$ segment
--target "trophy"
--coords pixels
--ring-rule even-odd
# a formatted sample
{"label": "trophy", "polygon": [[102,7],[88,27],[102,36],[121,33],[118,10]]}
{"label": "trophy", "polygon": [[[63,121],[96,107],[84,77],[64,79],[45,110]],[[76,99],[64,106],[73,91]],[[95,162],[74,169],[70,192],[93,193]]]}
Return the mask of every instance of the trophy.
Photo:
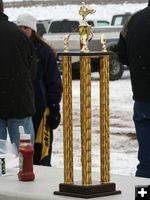
{"label": "trophy", "polygon": [[92,14],[96,12],[96,10],[87,5],[83,2],[82,1],[82,5],[80,7],[79,13],[82,17],[82,20],[79,26],[79,30],[80,40],[81,50],[79,51],[84,52],[89,52],[88,45],[88,41],[92,39],[93,35],[93,33],[91,29],[91,25],[88,24],[86,18],[86,17],[88,14]]}
{"label": "trophy", "polygon": [[[121,191],[117,191],[115,183],[110,182],[110,156],[109,141],[110,137],[109,124],[109,58],[110,52],[107,52],[106,45],[106,39],[104,35],[101,35],[102,51],[91,52],[88,48],[88,42],[92,37],[93,34],[91,30],[91,26],[87,24],[86,17],[87,15],[96,11],[83,3],[80,7],[79,14],[82,15],[82,21],[79,26],[79,30],[81,45],[81,50],[77,52],[73,51],[68,51],[68,43],[69,35],[66,35],[64,42],[64,52],[58,54],[62,57],[63,99],[63,115],[64,157],[64,183],[59,183],[59,191],[55,191],[54,194],[59,195],[70,196],[84,198],[89,198],[113,195],[122,193]],[[100,116],[100,178],[97,182],[92,180],[92,156],[91,151],[92,147],[91,136],[91,72],[91,57],[93,56],[99,57],[100,73],[100,85],[99,89],[100,97],[99,96],[100,102],[99,104]],[[75,56],[80,56],[80,108],[81,142],[81,162],[82,176],[80,181],[74,181],[73,156],[73,130],[72,103],[72,64],[71,59]]]}

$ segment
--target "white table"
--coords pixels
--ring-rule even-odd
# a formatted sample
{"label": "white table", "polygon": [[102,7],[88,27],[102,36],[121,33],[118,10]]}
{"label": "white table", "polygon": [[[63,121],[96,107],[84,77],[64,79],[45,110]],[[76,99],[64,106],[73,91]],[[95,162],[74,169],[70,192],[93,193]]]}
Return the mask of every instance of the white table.
{"label": "white table", "polygon": [[[59,185],[59,183],[63,183],[63,169],[58,169],[51,167],[46,167],[34,166],[35,175],[36,177],[35,181],[31,182],[22,182],[18,180],[17,173],[17,169],[13,169],[13,174],[11,175],[0,176],[0,200],[64,200],[66,199],[71,200],[69,199],[75,200],[82,199],[80,198],[71,197],[55,195],[53,193],[54,191],[58,191]],[[124,176],[111,175],[111,182],[115,182],[117,190],[121,190],[122,193],[118,195],[108,196],[104,197],[100,197],[94,198],[94,200],[98,199],[99,200],[134,200],[135,196],[135,185],[150,185],[150,179]],[[98,181],[99,177],[99,174],[97,173],[93,173],[92,175],[94,180]],[[75,179],[79,180],[81,179],[80,172],[75,172]]]}

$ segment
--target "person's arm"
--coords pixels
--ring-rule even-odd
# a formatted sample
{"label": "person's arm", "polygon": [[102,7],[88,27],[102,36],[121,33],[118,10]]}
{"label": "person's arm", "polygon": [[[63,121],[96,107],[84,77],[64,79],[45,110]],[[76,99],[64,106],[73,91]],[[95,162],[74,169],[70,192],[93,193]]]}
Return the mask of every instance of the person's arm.
{"label": "person's arm", "polygon": [[54,52],[51,48],[48,52],[48,53],[45,65],[44,76],[44,81],[46,90],[47,100],[48,106],[50,110],[50,116],[47,121],[50,127],[53,129],[57,128],[60,122],[60,103],[62,95],[62,85],[61,76],[57,66],[56,59]]}
{"label": "person's arm", "polygon": [[118,50],[117,54],[118,52],[119,61],[123,64],[128,66],[129,64],[127,52],[127,45],[126,40],[128,32],[128,27],[131,20],[133,16],[134,15],[130,16],[124,25],[121,32],[120,33],[118,44],[118,47],[117,52]]}
{"label": "person's arm", "polygon": [[120,35],[118,43],[118,54],[119,60],[121,63],[125,65],[129,65],[127,52],[126,41],[126,40],[123,36],[121,32]]}
{"label": "person's arm", "polygon": [[45,53],[45,56],[47,56],[46,61],[45,65],[44,76],[44,82],[47,94],[46,93],[47,97],[48,104],[50,107],[54,104],[59,104],[61,100],[62,90],[62,83],[60,73],[58,69],[55,55],[53,51],[53,50],[49,49],[51,50],[47,52],[47,55]]}

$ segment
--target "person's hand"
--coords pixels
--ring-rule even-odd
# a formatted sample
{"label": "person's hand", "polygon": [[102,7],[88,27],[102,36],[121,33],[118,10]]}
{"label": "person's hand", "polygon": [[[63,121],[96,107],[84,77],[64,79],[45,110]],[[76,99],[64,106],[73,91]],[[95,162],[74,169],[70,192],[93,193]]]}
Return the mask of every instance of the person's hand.
{"label": "person's hand", "polygon": [[55,129],[59,126],[61,117],[60,112],[59,106],[52,105],[54,106],[50,107],[50,115],[47,115],[46,122],[46,126],[52,128],[50,129]]}

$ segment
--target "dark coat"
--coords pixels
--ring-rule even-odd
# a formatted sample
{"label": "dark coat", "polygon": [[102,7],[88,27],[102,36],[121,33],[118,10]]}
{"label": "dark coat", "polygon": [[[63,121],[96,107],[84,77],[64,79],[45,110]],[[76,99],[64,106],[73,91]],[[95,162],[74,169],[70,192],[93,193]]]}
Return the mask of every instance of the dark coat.
{"label": "dark coat", "polygon": [[8,17],[4,14],[0,12],[0,118],[6,118],[4,119],[13,118],[23,118],[28,116],[32,116],[35,112],[34,97],[34,91],[32,83],[32,78],[35,78],[36,61],[34,48],[31,42],[26,35],[22,33],[17,26],[13,23],[8,21]]}
{"label": "dark coat", "polygon": [[139,101],[150,102],[150,7],[148,7],[134,14],[125,25],[120,35],[118,46],[118,53],[120,61],[124,64],[128,65],[130,70],[132,87],[133,93],[133,99],[137,101]]}
{"label": "dark coat", "polygon": [[35,97],[36,113],[34,117],[33,118],[34,126],[35,130],[37,130],[42,117],[46,107],[49,107],[51,112],[53,111],[51,109],[55,108],[58,112],[59,110],[59,104],[61,100],[62,92],[62,85],[60,73],[58,69],[54,52],[50,47],[45,47],[40,44],[39,44],[35,46],[37,59],[38,59],[37,72],[36,78],[34,81]]}
{"label": "dark coat", "polygon": [[[53,136],[53,129],[54,129],[59,125],[60,121],[60,115],[59,111],[60,109],[59,104],[61,100],[62,92],[62,86],[61,77],[58,69],[54,52],[51,48],[43,44],[42,44],[38,41],[37,41],[33,44],[35,45],[36,53],[38,61],[37,70],[37,75],[35,80],[34,81],[35,97],[36,113],[33,117],[33,123],[35,132],[35,136],[37,135],[39,126],[43,117],[44,112],[46,107],[49,107],[50,111],[50,115],[46,116],[45,121],[46,119],[46,127],[50,127],[50,134],[49,136],[49,131],[45,132],[44,130],[48,130],[46,129],[48,128],[44,129],[45,123],[44,124],[40,134],[42,138],[43,137],[44,137],[44,141],[47,141],[47,147],[49,151],[48,155],[46,156],[41,160],[42,149],[43,147],[43,143],[35,143],[34,148],[35,151],[34,156],[34,164],[41,165],[50,166],[52,148]],[[50,137],[50,140],[47,139]]]}

